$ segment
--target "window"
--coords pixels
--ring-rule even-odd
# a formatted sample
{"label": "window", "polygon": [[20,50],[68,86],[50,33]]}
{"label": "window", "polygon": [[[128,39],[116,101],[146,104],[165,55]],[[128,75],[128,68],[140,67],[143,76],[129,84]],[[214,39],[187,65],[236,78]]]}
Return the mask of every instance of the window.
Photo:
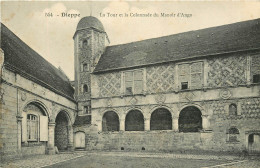
{"label": "window", "polygon": [[84,114],[91,114],[90,107],[91,106],[84,106],[83,111]]}
{"label": "window", "polygon": [[82,72],[86,72],[89,71],[89,64],[88,63],[84,63],[82,66]]}
{"label": "window", "polygon": [[87,93],[88,91],[88,87],[85,83],[85,85],[83,85],[83,93]]}
{"label": "window", "polygon": [[179,83],[181,90],[190,89],[192,89],[201,88],[203,84],[203,62],[192,62],[194,63],[189,63],[179,64],[178,67],[178,71]]}
{"label": "window", "polygon": [[238,137],[237,137],[239,134],[239,130],[237,128],[233,127],[231,127],[228,131],[227,133],[228,137],[228,142],[238,142]]}
{"label": "window", "polygon": [[255,74],[257,75],[253,75],[253,83],[260,83],[260,74]]}
{"label": "window", "polygon": [[189,89],[188,88],[188,82],[182,82],[181,85],[181,90]]}
{"label": "window", "polygon": [[260,83],[260,57],[259,55],[255,55],[251,57],[252,61],[251,59],[251,66],[250,71],[251,69],[251,74],[252,82],[255,83]]}
{"label": "window", "polygon": [[143,71],[141,70],[137,70],[135,71],[129,71],[125,72],[125,93],[126,95],[139,94],[143,92]]}
{"label": "window", "polygon": [[87,48],[88,44],[88,40],[87,39],[83,41],[82,46],[83,48]]}
{"label": "window", "polygon": [[36,115],[28,114],[27,117],[27,139],[30,141],[37,141],[38,137],[38,117]]}
{"label": "window", "polygon": [[229,115],[237,115],[237,108],[236,104],[230,104],[229,107]]}

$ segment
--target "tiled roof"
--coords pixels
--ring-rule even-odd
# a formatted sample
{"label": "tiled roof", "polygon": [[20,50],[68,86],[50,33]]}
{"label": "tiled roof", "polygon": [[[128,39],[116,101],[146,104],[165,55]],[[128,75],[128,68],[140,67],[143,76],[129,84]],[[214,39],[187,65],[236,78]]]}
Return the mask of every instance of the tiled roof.
{"label": "tiled roof", "polygon": [[1,23],[1,47],[4,52],[4,65],[8,68],[15,71],[19,74],[31,80],[36,83],[53,91],[56,93],[66,97],[70,99],[70,100],[74,100],[73,93],[74,95],[74,90],[69,81],[64,75],[64,74],[47,61],[32,49],[20,39],[4,25]]}
{"label": "tiled roof", "polygon": [[260,19],[254,19],[256,20],[245,21],[232,24],[209,28],[172,35],[135,42],[107,47],[105,51],[102,55],[94,71],[95,72],[104,72],[108,70],[112,70],[128,68],[167,62],[172,61],[178,61],[193,58],[213,55],[251,49],[260,48]]}
{"label": "tiled roof", "polygon": [[79,126],[91,124],[91,115],[79,116],[77,114],[74,124],[74,126]]}

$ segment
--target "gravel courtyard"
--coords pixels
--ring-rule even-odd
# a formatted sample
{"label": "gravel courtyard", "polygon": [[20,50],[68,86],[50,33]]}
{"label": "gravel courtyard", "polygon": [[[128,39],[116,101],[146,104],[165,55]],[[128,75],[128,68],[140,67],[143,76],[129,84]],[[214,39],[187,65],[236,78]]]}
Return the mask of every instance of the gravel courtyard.
{"label": "gravel courtyard", "polygon": [[92,153],[84,152],[76,152],[74,153],[63,153],[56,155],[37,155],[13,161],[8,163],[4,163],[0,164],[0,167],[5,168],[14,168],[18,167],[25,168],[44,167],[49,168],[113,168],[161,168],[163,167],[168,168],[182,168],[219,167],[242,168],[256,168],[260,167],[260,160],[255,159],[242,159],[237,157],[231,156],[202,155],[177,154],[161,153],[145,153],[123,152],[90,152]]}

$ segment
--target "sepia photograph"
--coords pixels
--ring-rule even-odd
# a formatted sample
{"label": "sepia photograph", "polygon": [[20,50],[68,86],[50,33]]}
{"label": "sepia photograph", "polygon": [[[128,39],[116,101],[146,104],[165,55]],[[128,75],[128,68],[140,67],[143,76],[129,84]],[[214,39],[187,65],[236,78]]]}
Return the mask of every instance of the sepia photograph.
{"label": "sepia photograph", "polygon": [[87,1],[61,0],[8,1],[0,0],[0,7],[0,140],[0,168],[209,168],[260,168],[260,1],[172,1],[154,0],[150,1],[136,0],[91,0]]}

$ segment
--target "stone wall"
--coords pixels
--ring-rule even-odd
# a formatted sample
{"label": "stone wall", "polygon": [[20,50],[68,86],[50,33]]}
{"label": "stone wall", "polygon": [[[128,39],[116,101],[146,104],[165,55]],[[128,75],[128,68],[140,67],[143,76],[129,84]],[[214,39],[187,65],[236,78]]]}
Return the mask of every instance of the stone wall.
{"label": "stone wall", "polygon": [[170,131],[156,131],[134,132],[127,132],[111,133],[113,132],[94,134],[90,134],[89,131],[86,134],[86,150],[105,150],[109,151],[114,150],[118,151],[122,150],[127,151],[151,151],[156,152],[160,151],[167,152],[180,152],[185,151],[189,152],[194,151],[200,151],[227,152],[242,153],[246,149],[246,145],[243,141],[242,135],[238,138],[242,142],[230,143],[226,141],[226,132],[220,132],[212,133],[214,132],[206,133],[181,133]]}
{"label": "stone wall", "polygon": [[[48,123],[46,126],[51,123],[55,123],[55,119],[58,114],[62,111],[66,112],[66,113],[70,119],[69,125],[71,126],[74,123],[77,106],[74,102],[47,89],[27,79],[4,68],[3,67],[2,74],[2,78],[0,88],[0,148],[1,160],[6,160],[28,154],[27,149],[32,151],[34,147],[36,151],[28,152],[32,154],[36,152],[37,153],[45,153],[46,144],[39,143],[37,144],[33,143],[29,143],[23,144],[21,139],[22,129],[22,114],[28,104],[32,103],[36,103],[40,106],[44,113],[48,118]],[[49,136],[48,145],[52,144],[54,146],[54,132],[50,127],[46,129],[49,130]],[[67,138],[73,144],[73,135]]]}
{"label": "stone wall", "polygon": [[10,86],[2,83],[0,90],[1,88],[0,113],[0,156],[2,160],[14,158],[18,155],[19,155],[18,148],[19,150],[18,141],[18,137],[22,135],[18,135],[17,114],[17,89]]}

